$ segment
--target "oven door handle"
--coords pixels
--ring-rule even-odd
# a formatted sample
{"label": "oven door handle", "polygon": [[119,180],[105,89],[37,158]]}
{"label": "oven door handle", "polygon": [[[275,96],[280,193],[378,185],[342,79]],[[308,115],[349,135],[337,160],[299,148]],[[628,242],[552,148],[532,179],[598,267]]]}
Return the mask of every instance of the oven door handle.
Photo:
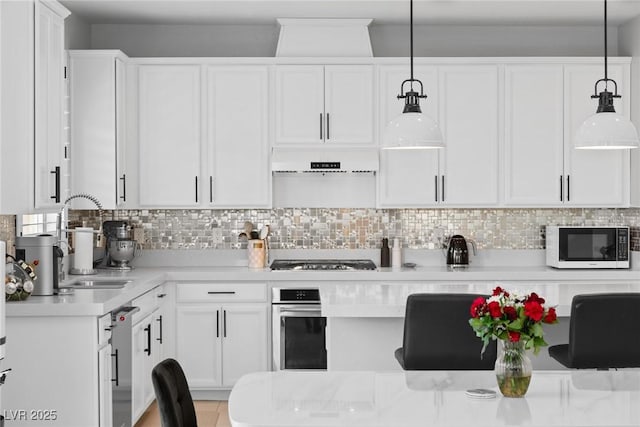
{"label": "oven door handle", "polygon": [[321,317],[321,312],[320,308],[316,307],[314,308],[295,308],[280,309],[279,313],[278,313],[280,317]]}

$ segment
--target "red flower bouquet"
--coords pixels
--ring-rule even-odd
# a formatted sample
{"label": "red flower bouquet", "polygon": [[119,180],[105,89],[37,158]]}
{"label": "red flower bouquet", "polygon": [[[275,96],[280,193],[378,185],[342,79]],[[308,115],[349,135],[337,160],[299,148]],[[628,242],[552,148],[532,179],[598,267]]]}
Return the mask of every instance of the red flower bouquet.
{"label": "red flower bouquet", "polygon": [[545,308],[545,299],[532,292],[524,297],[508,292],[500,287],[496,287],[493,291],[493,295],[487,299],[480,297],[473,302],[470,309],[471,318],[469,322],[476,334],[483,342],[483,353],[490,341],[498,339],[513,342],[522,342],[525,349],[533,349],[534,354],[539,354],[540,348],[548,344],[544,341],[542,323],[550,324],[557,323],[555,307]]}

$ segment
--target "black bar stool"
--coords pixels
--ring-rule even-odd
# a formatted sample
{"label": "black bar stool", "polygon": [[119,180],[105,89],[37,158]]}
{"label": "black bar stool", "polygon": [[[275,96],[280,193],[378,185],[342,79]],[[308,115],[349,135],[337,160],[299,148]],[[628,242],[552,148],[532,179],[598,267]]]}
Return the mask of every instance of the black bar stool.
{"label": "black bar stool", "polygon": [[640,367],[640,334],[638,330],[638,321],[640,314],[640,293],[604,293],[600,294],[577,295],[572,299],[571,310],[569,343],[565,344],[552,346],[548,348],[549,355],[568,368],[591,368],[599,369]]}
{"label": "black bar stool", "polygon": [[472,302],[479,296],[489,298],[485,295],[465,294],[412,294],[407,298],[404,328],[403,346],[395,351],[395,356],[404,370],[493,370],[496,358],[496,342],[492,340],[481,359],[482,341],[477,337],[468,322],[471,316],[470,309]]}

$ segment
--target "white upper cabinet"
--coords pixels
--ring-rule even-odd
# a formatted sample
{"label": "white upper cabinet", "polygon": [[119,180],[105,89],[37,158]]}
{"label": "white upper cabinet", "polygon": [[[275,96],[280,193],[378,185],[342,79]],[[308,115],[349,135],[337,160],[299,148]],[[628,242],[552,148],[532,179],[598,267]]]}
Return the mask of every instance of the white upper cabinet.
{"label": "white upper cabinet", "polygon": [[[382,150],[380,160],[380,172],[378,176],[378,206],[383,207],[419,207],[436,205],[439,188],[439,155],[438,150]],[[396,98],[400,91],[400,85],[408,76],[409,70],[407,66],[392,65],[380,67],[379,77],[380,87],[380,123],[379,133],[382,145],[386,125],[403,111],[404,100]],[[420,104],[423,112],[438,120],[438,72],[436,67],[420,66],[414,69],[415,77],[423,83],[428,99],[422,99]]]}
{"label": "white upper cabinet", "polygon": [[141,207],[192,207],[198,205],[203,184],[200,173],[201,117],[201,68],[197,65],[140,65],[138,71],[139,75],[138,88],[139,166],[139,202]]}
{"label": "white upper cabinet", "polygon": [[35,8],[35,181],[35,208],[48,208],[60,206],[64,198],[63,178],[64,142],[64,107],[65,103],[64,92],[64,20],[70,12],[56,2],[35,1]]}
{"label": "white upper cabinet", "polygon": [[230,208],[269,207],[271,203],[271,177],[269,161],[269,66],[211,66],[207,68],[207,144],[208,156],[204,199],[209,206]]}
{"label": "white upper cabinet", "polygon": [[276,115],[275,144],[307,144],[330,143],[349,145],[373,144],[374,96],[373,65],[281,65],[276,67]]}
{"label": "white upper cabinet", "polygon": [[[573,147],[575,134],[584,120],[596,112],[599,100],[589,98],[594,92],[594,83],[604,76],[603,65],[567,65],[564,72],[565,88],[565,106],[564,110],[565,124],[564,169],[565,173],[564,198],[566,204],[574,206],[618,206],[625,207],[630,205],[630,150],[577,150]],[[629,117],[631,93],[629,89],[629,65],[610,64],[608,72],[610,78],[614,79],[618,85],[618,92],[623,98],[614,100],[616,112]],[[598,92],[602,91],[604,85],[599,85]],[[613,92],[611,83],[608,89]]]}
{"label": "white upper cabinet", "polygon": [[[125,62],[127,58],[121,51],[69,51],[69,66],[71,109],[71,193],[86,193],[95,196],[102,204],[105,209],[115,209],[123,206],[126,201],[126,172],[125,167],[124,114]],[[71,206],[76,209],[95,209],[94,204],[83,199],[75,199]]]}
{"label": "white upper cabinet", "polygon": [[[604,75],[602,65],[586,64],[525,64],[505,66],[505,193],[505,206],[549,207],[554,206],[583,206],[624,207],[629,205],[629,173],[630,163],[628,150],[575,150],[573,141],[575,133],[584,120],[596,112],[598,101],[589,97],[594,93],[594,83]],[[624,115],[629,113],[628,66],[621,64],[609,65],[609,76],[617,81],[619,92],[624,98],[615,101],[616,110]]]}
{"label": "white upper cabinet", "polygon": [[498,69],[497,65],[458,65],[439,68],[439,85],[440,125],[446,147],[440,151],[440,186],[438,198],[441,203],[448,206],[495,206],[498,202],[499,162],[499,140],[498,133],[499,107],[498,96],[499,92]]}
{"label": "white upper cabinet", "polygon": [[16,214],[33,210],[34,200],[34,48],[34,4],[29,2],[0,1],[0,142],[0,214]]}
{"label": "white upper cabinet", "polygon": [[[414,71],[415,77],[421,81],[428,98],[421,100],[422,111],[439,122],[447,148],[439,150],[382,150],[379,183],[379,207],[474,206],[489,206],[497,204],[499,176],[498,99],[498,68],[494,65],[463,65],[441,67],[417,66]],[[390,66],[381,68],[380,133],[382,139],[387,123],[402,112],[404,100],[397,100],[402,81],[407,78],[407,67]],[[413,87],[419,91],[419,85]]]}
{"label": "white upper cabinet", "polygon": [[563,131],[564,127],[563,112],[563,64],[520,64],[505,66],[505,101],[504,105],[505,119],[504,167],[505,171],[504,188],[504,203],[511,206],[563,205]]}

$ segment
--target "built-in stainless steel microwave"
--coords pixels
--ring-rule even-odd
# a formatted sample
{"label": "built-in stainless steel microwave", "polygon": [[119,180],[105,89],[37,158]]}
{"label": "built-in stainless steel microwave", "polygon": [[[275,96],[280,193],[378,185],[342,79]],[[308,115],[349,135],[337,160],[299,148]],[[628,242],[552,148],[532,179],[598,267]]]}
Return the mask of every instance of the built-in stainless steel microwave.
{"label": "built-in stainless steel microwave", "polygon": [[569,226],[546,226],[546,262],[548,266],[559,268],[629,268],[629,227],[610,226],[600,227],[585,226],[581,227]]}

